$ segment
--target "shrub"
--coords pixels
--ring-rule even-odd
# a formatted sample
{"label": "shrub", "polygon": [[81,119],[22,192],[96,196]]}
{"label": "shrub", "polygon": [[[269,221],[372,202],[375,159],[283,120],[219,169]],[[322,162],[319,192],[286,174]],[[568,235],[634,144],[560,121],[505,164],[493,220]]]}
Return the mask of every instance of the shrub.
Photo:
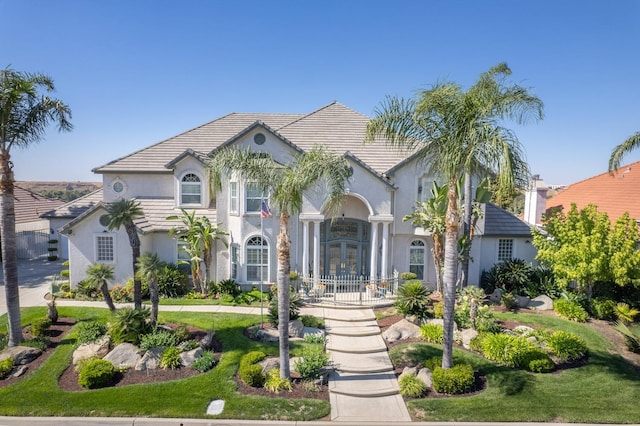
{"label": "shrub", "polygon": [[140,349],[144,350],[148,350],[154,347],[159,347],[166,348],[177,345],[178,340],[175,334],[167,330],[161,329],[155,329],[152,333],[146,334],[141,336],[139,345]]}
{"label": "shrub", "polygon": [[146,309],[141,309],[123,308],[117,310],[113,316],[109,324],[109,333],[114,343],[118,344],[124,342],[132,343],[137,345],[143,335],[147,334],[151,331],[150,318],[150,310]]}
{"label": "shrub", "polygon": [[467,364],[458,364],[448,369],[444,369],[440,367],[435,368],[432,373],[433,387],[436,392],[446,394],[460,394],[469,392],[473,390],[475,383],[475,376],[472,366]]}
{"label": "shrub", "polygon": [[432,357],[424,361],[423,366],[428,369],[432,371],[436,369],[434,368],[441,367],[442,365],[442,357],[440,356],[435,356],[437,357]]}
{"label": "shrub", "polygon": [[8,344],[8,337],[6,334],[2,333],[0,333],[0,350],[2,350],[6,348]]}
{"label": "shrub", "polygon": [[304,341],[305,343],[316,344],[320,344],[324,346],[327,342],[327,338],[323,335],[319,334],[306,334],[304,337]]}
{"label": "shrub", "polygon": [[532,372],[539,373],[545,373],[553,371],[555,369],[555,365],[551,359],[547,355],[542,357],[531,359],[529,362],[527,369]]}
{"label": "shrub", "polygon": [[483,338],[482,345],[482,351],[485,357],[489,359],[510,367],[521,368],[528,368],[528,362],[532,359],[537,359],[542,351],[531,342],[523,338],[517,336],[499,333],[501,334],[490,334]]}
{"label": "shrub", "polygon": [[164,264],[158,275],[158,290],[161,297],[175,298],[184,296],[188,291],[188,277],[176,264]]}
{"label": "shrub", "polygon": [[442,344],[443,342],[444,330],[442,325],[433,323],[428,323],[420,327],[420,332],[422,339],[430,343]]}
{"label": "shrub", "polygon": [[514,294],[510,292],[506,292],[502,294],[500,302],[506,309],[511,310],[516,308],[517,306],[517,300]]}
{"label": "shrub", "polygon": [[264,383],[265,378],[262,367],[256,363],[261,362],[266,356],[265,352],[258,351],[253,351],[244,355],[241,359],[238,372],[240,379],[246,384],[253,387],[261,387]]}
{"label": "shrub", "polygon": [[[141,296],[144,300],[145,299],[149,298],[150,295],[148,282],[145,280],[141,280]],[[125,286],[126,290],[133,294],[134,290],[134,280],[135,279],[131,278],[125,283]]]}
{"label": "shrub", "polygon": [[440,319],[444,318],[444,302],[440,301],[439,302],[435,302],[433,305],[433,309],[434,317]]}
{"label": "shrub", "polygon": [[82,344],[89,343],[99,340],[106,333],[107,329],[106,325],[100,322],[96,321],[81,321],[76,327],[77,332],[77,336],[76,340],[78,344]]}
{"label": "shrub", "polygon": [[193,361],[191,365],[192,368],[200,372],[204,372],[208,371],[214,367],[217,363],[217,359],[215,357],[214,353],[210,351],[204,351],[200,357]]}
{"label": "shrub", "polygon": [[621,302],[616,305],[615,310],[615,314],[619,320],[627,324],[633,322],[635,317],[640,313],[640,310],[630,307],[628,303]]}
{"label": "shrub", "polygon": [[625,324],[619,320],[614,328],[622,334],[623,334],[627,348],[632,352],[636,353],[640,353],[640,329],[637,328],[631,329]]}
{"label": "shrub", "polygon": [[[67,280],[66,282],[64,282],[60,283],[60,291],[65,293],[71,291],[70,284]],[[68,276],[65,278],[69,278]],[[66,271],[61,271],[64,272]]]}
{"label": "shrub", "polygon": [[200,342],[194,339],[189,339],[179,343],[177,346],[181,352],[183,352],[190,351],[199,347],[201,347]]}
{"label": "shrub", "polygon": [[560,316],[564,318],[572,321],[581,322],[585,322],[588,317],[586,310],[578,303],[572,300],[561,298],[554,301],[554,311]]}
{"label": "shrub", "polygon": [[82,296],[86,298],[93,299],[100,297],[99,289],[96,285],[92,280],[82,280],[77,284],[76,291],[78,296]]}
{"label": "shrub", "polygon": [[182,362],[180,356],[180,351],[177,347],[173,346],[171,347],[167,347],[162,353],[160,361],[159,366],[164,369],[176,369],[182,366]]}
{"label": "shrub", "polygon": [[46,337],[51,326],[51,321],[45,317],[46,318],[39,318],[34,320],[31,325],[31,333],[33,337],[38,338]]}
{"label": "shrub", "polygon": [[592,316],[597,319],[604,320],[612,320],[616,318],[615,307],[616,309],[616,303],[614,300],[602,297],[600,297],[591,299],[590,309]]}
{"label": "shrub", "polygon": [[323,318],[321,318],[311,315],[301,315],[300,319],[305,327],[317,328],[321,329],[325,328],[325,323]]}
{"label": "shrub", "polygon": [[425,393],[427,389],[425,383],[415,375],[411,374],[405,374],[399,377],[399,381],[400,393],[401,395],[413,398],[419,398]]}
{"label": "shrub", "polygon": [[[279,322],[278,315],[278,306],[277,289],[274,285],[271,290],[271,294],[272,294],[267,316],[269,322],[273,327],[277,327]],[[299,318],[299,313],[302,302],[299,297],[297,292],[291,288],[290,294],[289,315],[289,319],[292,320]]]}
{"label": "shrub", "polygon": [[484,338],[489,335],[495,333],[485,332],[479,332],[478,335],[469,342],[469,346],[471,350],[478,352],[483,352],[483,346]]}
{"label": "shrub", "polygon": [[111,362],[101,359],[95,359],[86,363],[79,373],[78,384],[83,387],[90,389],[102,387],[111,383],[116,375],[117,371]]}
{"label": "shrub", "polygon": [[172,332],[175,336],[177,341],[185,341],[190,339],[191,338],[191,334],[188,329],[186,325],[180,325]]}
{"label": "shrub", "polygon": [[292,386],[290,380],[287,378],[280,378],[280,369],[273,369],[267,372],[264,384],[264,388],[273,393],[277,393],[281,390],[285,390],[292,391]]}
{"label": "shrub", "polygon": [[562,362],[580,360],[587,354],[587,349],[586,342],[580,337],[570,332],[560,330],[556,330],[544,341],[547,347],[553,355],[557,356]]}
{"label": "shrub", "polygon": [[263,352],[259,351],[251,351],[243,356],[240,362],[241,367],[244,363],[246,365],[255,364],[265,359],[267,355]]}
{"label": "shrub", "polygon": [[3,379],[9,375],[12,370],[14,366],[14,358],[12,357],[8,357],[1,361],[0,362],[0,379]]}
{"label": "shrub", "polygon": [[220,281],[218,285],[219,285],[220,289],[220,293],[224,295],[229,295],[234,298],[240,294],[241,292],[240,288],[236,281],[232,279],[225,279],[227,280]]}
{"label": "shrub", "polygon": [[20,342],[19,345],[22,346],[37,348],[43,351],[44,351],[49,347],[51,343],[49,339],[46,337],[38,337],[31,339]]}
{"label": "shrub", "polygon": [[119,285],[115,285],[109,292],[112,298],[113,302],[118,303],[122,303],[131,302],[132,300],[133,293],[125,287]]}
{"label": "shrub", "polygon": [[412,272],[403,272],[400,274],[400,278],[405,281],[413,280],[417,279],[417,274],[416,274]]}
{"label": "shrub", "polygon": [[429,298],[429,291],[419,280],[409,280],[399,287],[397,292],[397,296],[395,304],[400,314],[405,316],[410,315],[414,315],[419,318],[423,318],[427,316],[427,309],[431,302]]}
{"label": "shrub", "polygon": [[313,347],[308,347],[303,350],[301,358],[294,363],[294,370],[300,374],[303,379],[315,379],[319,377],[322,370],[329,360],[329,355],[325,352],[323,348]]}

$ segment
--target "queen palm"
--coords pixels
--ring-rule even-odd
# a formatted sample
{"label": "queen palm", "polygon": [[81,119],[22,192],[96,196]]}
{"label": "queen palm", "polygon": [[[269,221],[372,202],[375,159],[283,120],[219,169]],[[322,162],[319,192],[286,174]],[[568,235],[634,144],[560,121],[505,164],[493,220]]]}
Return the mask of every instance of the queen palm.
{"label": "queen palm", "polygon": [[249,150],[238,150],[226,148],[216,152],[211,162],[212,178],[217,187],[221,188],[222,176],[238,175],[246,182],[252,182],[269,194],[272,207],[279,212],[279,231],[276,244],[278,260],[277,271],[278,321],[279,338],[280,374],[283,378],[290,378],[288,326],[289,322],[290,284],[290,240],[288,226],[290,215],[299,213],[302,208],[304,192],[314,187],[327,191],[323,210],[328,217],[336,216],[345,192],[345,185],[351,173],[347,160],[320,147],[315,147],[309,151],[295,156],[290,163],[282,165],[264,153],[255,153]]}
{"label": "queen palm", "polygon": [[47,127],[52,123],[57,125],[59,131],[69,131],[73,128],[70,122],[71,114],[69,107],[57,99],[41,94],[54,91],[55,87],[52,79],[46,75],[18,72],[8,68],[0,71],[0,199],[0,233],[2,240],[2,262],[9,328],[8,346],[17,346],[23,339],[21,326],[17,258],[17,248],[15,226],[14,185],[13,165],[11,161],[11,148],[27,148],[33,143],[39,142],[44,138]]}
{"label": "queen palm", "polygon": [[205,294],[208,290],[207,285],[211,279],[211,263],[216,241],[222,241],[226,248],[228,246],[224,238],[228,233],[220,229],[220,224],[211,224],[210,220],[205,215],[199,218],[197,230],[197,238],[202,245],[203,260],[205,268],[204,283]]}
{"label": "queen palm", "polygon": [[107,226],[109,230],[117,229],[124,227],[127,234],[132,251],[132,263],[134,282],[134,305],[135,309],[141,309],[142,305],[141,284],[140,278],[137,275],[137,265],[140,254],[140,240],[134,220],[144,215],[139,203],[132,199],[120,199],[106,205],[109,221]]}
{"label": "queen palm", "polygon": [[151,306],[152,304],[150,323],[153,328],[156,325],[158,316],[159,295],[158,282],[158,277],[164,264],[155,253],[144,253],[139,257],[137,265],[139,278],[143,279],[148,283],[149,287]]}
{"label": "queen palm", "polygon": [[87,268],[87,279],[92,286],[100,290],[107,305],[110,311],[113,312],[117,309],[114,304],[108,288],[108,282],[114,279],[114,270],[112,266],[101,263],[94,263]]}
{"label": "queen palm", "polygon": [[[443,177],[448,183],[447,208],[445,219],[445,253],[443,278],[444,296],[444,323],[443,368],[450,368],[452,364],[453,332],[456,288],[458,265],[458,242],[460,226],[460,208],[455,186],[459,179],[480,170],[494,173],[500,188],[507,188],[514,185],[515,177],[529,175],[519,142],[512,131],[501,126],[498,120],[508,118],[524,123],[528,117],[542,119],[542,102],[517,85],[505,86],[504,80],[511,72],[506,64],[499,64],[483,74],[475,84],[465,93],[459,85],[449,82],[436,83],[431,89],[420,92],[418,99],[387,98],[367,125],[366,140],[372,141],[379,137],[392,146],[408,149],[416,153],[416,158],[426,166],[427,171]],[[467,194],[466,199],[471,201],[471,196]]]}
{"label": "queen palm", "polygon": [[609,172],[613,172],[619,168],[622,160],[625,155],[636,149],[640,148],[640,132],[638,132],[628,138],[623,142],[620,145],[616,146],[612,152],[609,162]]}

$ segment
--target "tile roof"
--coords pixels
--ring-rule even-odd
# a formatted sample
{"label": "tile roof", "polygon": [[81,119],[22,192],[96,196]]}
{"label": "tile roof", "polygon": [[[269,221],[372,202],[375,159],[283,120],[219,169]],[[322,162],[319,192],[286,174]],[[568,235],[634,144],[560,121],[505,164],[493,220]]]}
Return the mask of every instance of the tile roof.
{"label": "tile roof", "polygon": [[[174,215],[181,216],[181,210],[175,207],[175,202],[173,198],[136,198],[135,200],[139,202],[145,215],[134,222],[138,228],[143,234],[153,232],[167,232],[175,227],[179,228],[183,223],[179,220],[167,220],[166,217]],[[195,217],[204,216],[208,217],[212,224],[216,224],[216,211],[207,209],[195,209]],[[194,209],[184,209],[191,213]]]}
{"label": "tile roof", "polygon": [[511,213],[491,203],[483,203],[484,217],[484,229],[481,229],[479,233],[484,236],[517,236],[526,237],[531,236],[531,229],[529,225]]}
{"label": "tile roof", "polygon": [[169,173],[168,165],[173,164],[174,160],[188,149],[198,153],[208,153],[231,140],[257,122],[262,123],[297,147],[307,150],[318,144],[322,145],[339,154],[349,151],[378,173],[382,174],[407,157],[406,153],[390,148],[383,143],[363,144],[366,127],[369,118],[337,102],[332,103],[308,114],[232,113],[193,129],[93,169],[95,173],[150,172]]}
{"label": "tile roof", "polygon": [[566,213],[570,208],[571,203],[575,203],[580,210],[589,204],[596,204],[600,212],[606,212],[612,222],[621,216],[624,212],[628,212],[633,219],[640,220],[640,161],[622,167],[617,170],[615,174],[603,173],[570,185],[564,190],[547,200],[546,206],[548,211],[552,208],[562,207]]}
{"label": "tile roof", "polygon": [[14,185],[14,199],[15,221],[16,224],[38,221],[41,219],[41,215],[64,204],[64,201],[56,199],[49,198],[18,186]]}
{"label": "tile roof", "polygon": [[103,190],[101,188],[84,196],[68,202],[64,204],[62,204],[54,210],[42,214],[42,218],[67,218],[72,219],[77,217],[103,200]]}

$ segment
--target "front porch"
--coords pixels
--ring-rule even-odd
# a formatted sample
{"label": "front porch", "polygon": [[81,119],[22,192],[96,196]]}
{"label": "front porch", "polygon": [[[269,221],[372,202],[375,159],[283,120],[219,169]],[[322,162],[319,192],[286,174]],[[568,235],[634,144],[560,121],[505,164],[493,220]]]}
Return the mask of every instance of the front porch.
{"label": "front porch", "polygon": [[346,277],[331,276],[311,277],[292,283],[302,300],[306,303],[318,303],[340,305],[375,306],[386,306],[391,304],[395,301],[398,285],[398,277],[396,273],[392,278],[382,279],[373,279],[362,276],[358,277],[344,276]]}

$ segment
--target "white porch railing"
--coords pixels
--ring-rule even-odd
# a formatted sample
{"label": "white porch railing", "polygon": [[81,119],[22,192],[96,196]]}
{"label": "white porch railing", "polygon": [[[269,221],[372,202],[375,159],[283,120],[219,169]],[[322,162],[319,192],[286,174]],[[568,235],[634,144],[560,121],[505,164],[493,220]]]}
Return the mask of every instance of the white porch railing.
{"label": "white porch railing", "polygon": [[324,276],[303,278],[296,289],[303,300],[312,303],[316,302],[368,306],[383,305],[392,303],[398,289],[398,273],[391,277],[374,279],[362,276]]}

